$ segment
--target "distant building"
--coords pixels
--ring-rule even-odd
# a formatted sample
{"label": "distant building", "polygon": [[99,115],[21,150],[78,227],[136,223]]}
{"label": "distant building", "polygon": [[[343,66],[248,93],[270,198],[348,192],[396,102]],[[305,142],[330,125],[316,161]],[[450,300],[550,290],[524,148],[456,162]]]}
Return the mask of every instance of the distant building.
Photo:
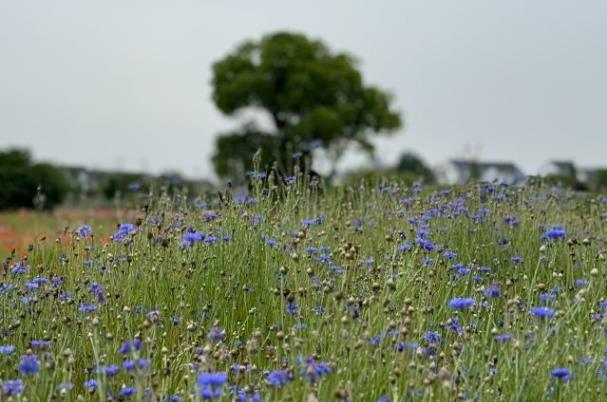
{"label": "distant building", "polygon": [[482,162],[470,160],[456,159],[451,159],[438,175],[443,183],[448,184],[462,184],[472,180],[513,184],[521,183],[525,180],[526,176],[513,162]]}

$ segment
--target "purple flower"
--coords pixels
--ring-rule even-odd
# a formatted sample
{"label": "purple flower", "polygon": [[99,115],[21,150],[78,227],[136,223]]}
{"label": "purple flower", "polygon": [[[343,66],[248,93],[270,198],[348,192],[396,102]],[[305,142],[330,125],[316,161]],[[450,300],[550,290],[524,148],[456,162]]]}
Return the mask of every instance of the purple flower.
{"label": "purple flower", "polygon": [[79,237],[84,238],[91,236],[92,234],[93,233],[90,225],[85,224],[81,226],[76,231]]}
{"label": "purple flower", "polygon": [[89,379],[91,380],[86,380],[84,383],[84,387],[88,390],[93,390],[97,388],[98,384],[97,380],[93,379]]}
{"label": "purple flower", "polygon": [[121,346],[118,351],[119,353],[124,355],[129,354],[134,351],[139,351],[141,350],[143,345],[143,341],[139,339],[135,339],[132,341],[125,341]]}
{"label": "purple flower", "polygon": [[554,228],[550,228],[545,231],[543,237],[549,239],[557,239],[564,238],[566,235],[566,230],[561,227],[552,227]]}
{"label": "purple flower", "polygon": [[513,256],[511,259],[512,262],[516,264],[519,264],[524,262],[524,258],[520,256]]}
{"label": "purple flower", "polygon": [[17,379],[13,380],[7,380],[2,382],[2,393],[5,395],[17,395],[21,394],[24,390],[24,385],[21,379]]}
{"label": "purple flower", "polygon": [[465,298],[454,298],[449,301],[449,307],[453,309],[466,309],[471,307],[475,305],[475,301],[473,298],[467,297],[463,297]]}
{"label": "purple flower", "polygon": [[556,368],[551,371],[551,376],[559,379],[563,381],[567,381],[571,378],[571,374],[569,369],[567,368]]}
{"label": "purple flower", "polygon": [[288,314],[293,316],[298,314],[299,310],[299,306],[294,302],[288,302],[286,306],[286,310]]}
{"label": "purple flower", "polygon": [[499,334],[495,335],[495,340],[501,343],[503,343],[508,341],[511,339],[511,335],[507,333],[503,334]]}
{"label": "purple flower", "polygon": [[483,293],[487,298],[496,298],[500,297],[500,289],[498,285],[496,284],[490,284],[484,288]]}
{"label": "purple flower", "polygon": [[199,394],[202,399],[207,400],[218,398],[222,397],[222,388],[227,381],[227,374],[224,372],[217,372],[215,373],[202,373],[198,375],[197,379],[197,383],[199,391]]}
{"label": "purple flower", "polygon": [[120,395],[124,397],[128,397],[133,395],[136,391],[137,390],[133,387],[123,387],[120,392]]}
{"label": "purple flower", "polygon": [[300,373],[303,378],[313,383],[317,381],[323,376],[325,376],[331,373],[330,367],[325,363],[315,361],[313,357],[309,357],[306,362]]}
{"label": "purple flower", "polygon": [[88,303],[84,302],[86,303],[82,303],[79,307],[79,311],[88,313],[93,312],[94,312],[97,310],[97,306],[93,304]]}
{"label": "purple flower", "polygon": [[15,349],[16,348],[12,345],[0,345],[0,355],[11,355],[14,353]]}
{"label": "purple flower", "polygon": [[209,340],[217,341],[221,341],[225,340],[225,333],[219,325],[214,325],[209,332],[207,336]]}
{"label": "purple flower", "polygon": [[284,370],[277,370],[271,372],[267,374],[267,380],[269,384],[275,387],[281,387],[283,386],[293,379],[293,377],[288,371]]}
{"label": "purple flower", "polygon": [[429,331],[424,334],[423,338],[427,343],[432,344],[442,343],[442,338],[441,336],[438,332],[434,331]]}
{"label": "purple flower", "polygon": [[190,247],[196,242],[200,242],[203,241],[204,237],[204,233],[199,231],[188,231],[183,234],[181,244],[183,248]]}
{"label": "purple flower", "polygon": [[35,374],[39,372],[40,368],[40,363],[37,355],[31,354],[27,354],[22,356],[18,366],[19,371],[23,374],[28,375]]}
{"label": "purple flower", "polygon": [[531,313],[535,316],[541,318],[552,318],[555,314],[555,310],[551,308],[541,306],[543,307],[534,307],[531,309]]}
{"label": "purple flower", "polygon": [[120,224],[120,225],[116,233],[112,236],[112,240],[115,242],[120,242],[127,238],[128,235],[132,234],[137,232],[137,231],[136,227],[132,224],[128,223],[124,224]]}

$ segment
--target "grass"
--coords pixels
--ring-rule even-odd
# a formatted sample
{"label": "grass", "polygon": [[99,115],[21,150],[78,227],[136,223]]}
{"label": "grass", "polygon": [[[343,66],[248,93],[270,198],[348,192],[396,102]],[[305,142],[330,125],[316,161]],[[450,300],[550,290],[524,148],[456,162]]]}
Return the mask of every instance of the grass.
{"label": "grass", "polygon": [[[152,195],[138,212],[124,217],[135,227],[120,241],[102,241],[110,226],[106,220],[76,222],[65,231],[68,242],[39,242],[6,255],[0,289],[2,345],[14,345],[14,352],[1,355],[0,377],[4,390],[1,400],[49,401],[54,400],[198,400],[203,395],[225,400],[308,401],[379,401],[478,400],[482,401],[593,400],[603,398],[607,389],[606,328],[607,306],[601,305],[607,284],[606,199],[591,195],[579,196],[555,188],[478,185],[440,190],[392,185],[333,189],[322,194],[297,183],[285,189],[261,190],[261,183],[250,197],[225,196],[229,201],[210,200],[207,206],[192,203],[184,196]],[[40,368],[30,375],[19,369],[24,355],[37,355]],[[209,379],[203,373],[228,373],[226,384],[196,385]],[[449,307],[455,297],[473,298],[474,306],[460,309]],[[554,317],[539,318],[531,312],[540,305],[554,310]],[[23,391],[10,397],[9,380],[22,379]],[[565,237],[546,238],[548,228],[563,227]],[[78,226],[91,223],[94,236],[78,236]],[[121,368],[114,376],[102,369],[112,364]],[[143,346],[135,348],[134,340],[141,340]]]}

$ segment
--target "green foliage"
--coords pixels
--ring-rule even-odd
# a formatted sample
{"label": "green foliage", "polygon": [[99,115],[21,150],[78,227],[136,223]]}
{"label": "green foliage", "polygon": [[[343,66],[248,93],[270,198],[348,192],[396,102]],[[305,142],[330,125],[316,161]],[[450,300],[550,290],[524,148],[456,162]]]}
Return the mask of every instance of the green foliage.
{"label": "green foliage", "polygon": [[603,191],[607,190],[607,169],[597,169],[588,180],[588,187],[594,191]]}
{"label": "green foliage", "polygon": [[[110,222],[76,222],[71,229],[91,223],[94,237],[81,237],[68,229],[64,244],[37,240],[30,250],[7,255],[5,266],[9,273],[24,264],[23,273],[4,275],[2,288],[4,334],[1,345],[14,345],[14,354],[1,355],[0,380],[22,379],[25,386],[22,396],[2,396],[2,401],[106,401],[126,386],[134,387],[133,401],[157,400],[176,394],[188,401],[201,401],[195,376],[208,371],[227,373],[228,380],[218,401],[233,401],[226,385],[259,392],[265,401],[344,400],[336,395],[359,401],[377,401],[384,395],[395,401],[448,401],[464,399],[483,401],[576,401],[603,400],[596,396],[604,390],[605,310],[605,249],[607,200],[548,189],[537,182],[533,187],[493,187],[491,196],[483,201],[481,185],[460,186],[448,192],[409,188],[393,183],[379,191],[376,186],[336,187],[321,195],[298,183],[286,188],[281,200],[255,192],[255,202],[212,203],[212,210],[197,210],[180,195],[152,197],[147,208],[118,223],[137,224],[124,240],[107,243],[107,234],[116,231]],[[37,354],[41,362],[38,374],[22,375],[16,368],[25,353]],[[305,381],[309,371],[305,363],[311,355],[331,371],[313,382]],[[267,372],[284,369],[294,378],[281,387],[270,385]],[[477,302],[468,309],[455,310],[449,306],[454,297],[471,297]],[[543,239],[546,229],[560,224],[567,231],[565,238]],[[554,309],[554,317],[537,318],[531,311],[540,305]],[[553,368],[569,368],[569,381],[551,376]],[[143,341],[141,349],[119,352],[135,339]],[[115,376],[103,375],[99,367],[120,366]],[[125,362],[145,362],[145,367],[127,372]],[[200,233],[200,239],[183,246],[184,235]],[[83,385],[92,378],[98,381],[94,392]],[[70,382],[72,386],[63,395],[57,386]],[[516,217],[516,224],[507,223],[505,217]],[[525,261],[515,264],[515,255]]]}
{"label": "green foliage", "polygon": [[44,163],[36,164],[32,163],[30,155],[27,151],[18,149],[0,152],[0,182],[2,186],[0,193],[0,209],[27,208],[36,207],[46,209],[51,209],[62,202],[69,190],[69,186],[62,171],[58,168],[52,165]]}
{"label": "green foliage", "polygon": [[419,156],[410,152],[406,152],[401,155],[396,165],[395,170],[400,173],[408,173],[421,179],[426,183],[435,183],[435,176],[433,172],[424,162]]}
{"label": "green foliage", "polygon": [[545,182],[552,185],[564,187],[580,191],[587,191],[588,187],[586,183],[580,182],[574,174],[563,174],[561,175],[557,174],[553,174],[547,176],[544,178]]}
{"label": "green foliage", "polygon": [[295,151],[309,152],[309,142],[318,139],[331,150],[336,158],[340,157],[348,143],[355,142],[371,152],[372,147],[368,140],[369,132],[391,132],[401,126],[400,114],[392,109],[390,95],[375,87],[365,85],[352,57],[342,53],[331,52],[323,43],[298,34],[279,32],[264,37],[259,41],[249,41],[242,44],[234,51],[213,65],[213,99],[219,109],[228,116],[232,116],[244,109],[254,107],[267,112],[275,128],[267,133],[250,125],[231,133],[224,133],[217,141],[217,149],[213,160],[219,176],[237,175],[252,167],[251,157],[257,146],[263,148],[268,159],[277,160],[280,169],[287,169],[291,154]]}
{"label": "green foliage", "polygon": [[130,194],[129,186],[134,183],[143,183],[145,177],[141,174],[115,173],[106,175],[101,186],[101,192],[106,199],[110,200],[117,196],[124,196]]}

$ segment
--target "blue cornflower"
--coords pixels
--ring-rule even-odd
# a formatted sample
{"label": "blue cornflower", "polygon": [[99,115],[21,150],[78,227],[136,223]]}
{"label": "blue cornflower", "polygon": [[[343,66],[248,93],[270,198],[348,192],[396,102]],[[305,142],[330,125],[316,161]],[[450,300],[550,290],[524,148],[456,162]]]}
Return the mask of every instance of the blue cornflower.
{"label": "blue cornflower", "polygon": [[84,383],[84,387],[88,390],[93,390],[97,388],[98,384],[97,380],[93,379],[89,379],[91,380],[86,380]]}
{"label": "blue cornflower", "polygon": [[496,284],[490,284],[483,289],[483,294],[488,298],[496,298],[500,297],[501,292],[499,286]]}
{"label": "blue cornflower", "polygon": [[549,239],[558,239],[563,238],[566,236],[566,232],[564,228],[560,227],[552,227],[554,228],[550,228],[545,231],[543,237]]}
{"label": "blue cornflower", "polygon": [[570,369],[566,368],[556,368],[551,371],[551,375],[554,377],[564,381],[568,381],[571,377]]}
{"label": "blue cornflower", "polygon": [[2,393],[5,395],[17,395],[21,394],[24,390],[25,387],[21,379],[14,379],[16,380],[11,380],[3,381],[2,384]]}
{"label": "blue cornflower", "polygon": [[61,302],[69,302],[73,300],[73,294],[70,292],[62,292],[58,294],[57,299]]}
{"label": "blue cornflower", "polygon": [[127,238],[127,236],[131,234],[136,233],[137,229],[134,225],[129,223],[124,223],[126,224],[121,224],[116,232],[112,237],[113,242],[120,242]]}
{"label": "blue cornflower", "polygon": [[40,363],[37,355],[31,354],[27,354],[22,356],[18,366],[19,371],[23,374],[27,375],[34,374],[38,373],[40,369]]}
{"label": "blue cornflower", "polygon": [[21,274],[31,269],[31,267],[24,264],[22,260],[21,262],[12,267],[11,272],[13,274]]}
{"label": "blue cornflower", "polygon": [[456,317],[452,317],[444,326],[444,328],[453,331],[459,335],[463,335],[464,332],[460,322],[458,318]]}
{"label": "blue cornflower", "polygon": [[101,365],[97,367],[97,371],[99,374],[104,375],[108,377],[111,377],[115,375],[119,372],[120,368],[116,365],[112,365],[106,366]]}
{"label": "blue cornflower", "polygon": [[326,310],[325,309],[323,306],[317,306],[313,308],[312,311],[318,315],[324,315]]}
{"label": "blue cornflower", "polygon": [[464,309],[469,308],[475,305],[475,301],[473,298],[467,297],[463,297],[465,298],[454,298],[449,301],[449,307],[453,309]]}
{"label": "blue cornflower", "polygon": [[499,334],[495,335],[495,340],[501,343],[503,343],[509,341],[511,338],[511,334],[506,333],[504,334]]}
{"label": "blue cornflower", "polygon": [[515,226],[519,224],[519,223],[518,219],[515,216],[509,215],[504,218],[504,222],[508,224],[508,225]]}
{"label": "blue cornflower", "polygon": [[0,355],[11,355],[14,353],[15,349],[16,348],[12,345],[0,345]]}
{"label": "blue cornflower", "polygon": [[204,237],[204,233],[199,231],[188,231],[183,234],[182,239],[181,246],[185,248],[188,247],[192,246],[195,242],[199,242],[203,241]]}
{"label": "blue cornflower", "polygon": [[555,314],[555,310],[551,308],[541,306],[543,307],[534,307],[531,309],[531,313],[535,316],[541,318],[552,318]]}
{"label": "blue cornflower", "polygon": [[457,257],[457,254],[451,251],[446,251],[443,253],[443,257],[448,260],[451,260]]}
{"label": "blue cornflower", "polygon": [[225,333],[219,325],[214,325],[209,332],[207,336],[209,340],[217,341],[221,341],[225,340]]}
{"label": "blue cornflower", "polygon": [[223,372],[218,372],[214,373],[202,373],[198,375],[197,380],[198,390],[199,388],[199,394],[202,399],[208,400],[216,398],[220,398],[222,395],[222,388],[227,381],[227,374]]}
{"label": "blue cornflower", "polygon": [[133,387],[123,387],[120,392],[120,395],[124,397],[128,397],[133,395],[136,391],[137,390]]}
{"label": "blue cornflower", "polygon": [[524,262],[524,258],[520,256],[513,256],[511,259],[512,262],[516,264],[519,264]]}
{"label": "blue cornflower", "polygon": [[312,383],[315,383],[318,379],[331,373],[330,367],[325,363],[315,361],[311,356],[307,361],[305,365],[302,369],[300,375]]}
{"label": "blue cornflower", "polygon": [[236,386],[229,386],[228,389],[229,394],[233,396],[233,402],[263,402],[263,398],[261,396],[259,392],[251,390],[247,391],[240,387]]}
{"label": "blue cornflower", "polygon": [[77,233],[79,237],[83,238],[91,236],[93,234],[92,229],[90,225],[84,224],[77,229]]}
{"label": "blue cornflower", "polygon": [[442,342],[442,338],[440,334],[438,332],[434,331],[429,331],[424,334],[423,338],[427,343],[432,344],[440,343]]}
{"label": "blue cornflower", "polygon": [[435,247],[433,243],[429,240],[421,237],[417,237],[416,236],[415,241],[419,246],[428,251],[433,251]]}
{"label": "blue cornflower", "polygon": [[79,311],[88,313],[93,312],[94,312],[97,310],[97,306],[93,304],[88,303],[84,302],[86,303],[82,303],[79,307]]}
{"label": "blue cornflower", "polygon": [[557,294],[557,293],[550,291],[552,292],[544,292],[539,295],[539,300],[543,303],[547,303],[556,300]]}
{"label": "blue cornflower", "polygon": [[30,346],[34,349],[40,349],[50,347],[50,346],[52,342],[49,340],[33,340],[30,342]]}
{"label": "blue cornflower", "polygon": [[93,282],[88,288],[88,292],[96,297],[97,301],[102,303],[106,301],[105,290],[102,285],[96,282]]}
{"label": "blue cornflower", "polygon": [[288,371],[284,370],[274,370],[276,371],[269,372],[266,377],[269,384],[275,387],[281,387],[285,385],[294,378]]}
{"label": "blue cornflower", "polygon": [[139,351],[142,349],[143,345],[143,341],[139,339],[135,339],[132,341],[125,341],[121,346],[118,351],[119,353],[124,355],[129,354],[134,351]]}
{"label": "blue cornflower", "polygon": [[286,305],[286,310],[288,314],[293,316],[298,314],[299,310],[299,306],[294,302],[288,302]]}
{"label": "blue cornflower", "polygon": [[213,211],[209,212],[205,212],[204,216],[203,214],[203,219],[205,223],[209,223],[214,221],[218,219],[219,218],[219,214],[217,212]]}
{"label": "blue cornflower", "polygon": [[397,246],[397,250],[400,252],[407,252],[411,251],[412,247],[411,243],[407,242],[403,242],[405,243],[402,243]]}
{"label": "blue cornflower", "polygon": [[151,364],[150,360],[141,358],[133,360],[127,360],[123,362],[123,368],[127,371],[132,371],[136,369],[143,370],[147,368]]}
{"label": "blue cornflower", "polygon": [[217,239],[217,237],[213,235],[209,235],[204,237],[203,242],[206,244],[212,244],[216,243]]}

